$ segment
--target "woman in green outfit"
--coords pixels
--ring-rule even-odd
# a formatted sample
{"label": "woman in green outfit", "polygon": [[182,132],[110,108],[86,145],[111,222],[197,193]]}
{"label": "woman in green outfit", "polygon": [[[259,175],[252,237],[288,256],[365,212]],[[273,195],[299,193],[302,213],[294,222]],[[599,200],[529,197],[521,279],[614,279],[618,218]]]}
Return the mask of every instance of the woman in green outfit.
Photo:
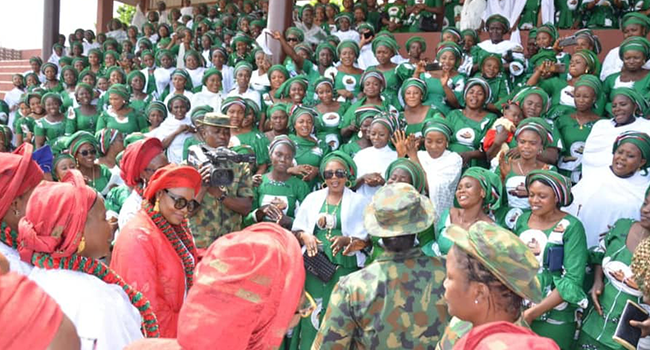
{"label": "woman in green outfit", "polygon": [[33,143],[34,131],[35,123],[46,115],[45,109],[42,103],[41,104],[42,96],[40,92],[36,91],[25,94],[24,101],[29,109],[30,113],[17,120],[16,125],[17,146],[24,142]]}
{"label": "woman in green outfit", "polygon": [[333,82],[328,78],[322,77],[313,82],[319,103],[314,107],[318,114],[316,120],[316,135],[319,140],[324,140],[330,146],[331,150],[335,150],[339,148],[342,142],[339,127],[342,121],[344,115],[349,106],[347,103],[337,101]]}
{"label": "woman in green outfit", "polygon": [[109,104],[109,108],[101,114],[97,122],[96,131],[106,128],[115,129],[123,133],[128,134],[138,132],[147,126],[146,119],[137,113],[134,109],[129,106],[129,99],[130,95],[126,86],[119,84],[115,84],[110,87],[107,92]]}
{"label": "woman in green outfit", "polygon": [[555,172],[546,170],[534,170],[526,176],[526,190],[530,193],[529,198],[531,210],[522,214],[517,220],[514,231],[533,253],[542,268],[537,276],[540,281],[544,298],[541,302],[532,304],[524,313],[523,317],[535,333],[552,339],[564,350],[573,350],[577,312],[578,308],[586,308],[588,304],[587,296],[583,291],[583,283],[588,255],[584,228],[579,219],[559,209],[570,205],[573,199],[571,192],[571,180]]}
{"label": "woman in green outfit", "polygon": [[48,62],[41,67],[41,70],[45,77],[45,82],[40,86],[47,92],[60,93],[65,89],[61,81],[57,80],[58,71],[58,67],[52,63]]}
{"label": "woman in green outfit", "polygon": [[404,111],[400,113],[400,118],[406,126],[404,130],[407,136],[412,134],[417,138],[423,138],[422,130],[425,124],[428,120],[432,119],[435,114],[440,112],[433,106],[424,104],[427,94],[427,87],[425,82],[418,78],[410,78],[404,81],[400,90],[400,98],[404,105]]}
{"label": "woman in green outfit", "polygon": [[97,142],[94,135],[85,131],[79,131],[65,139],[65,147],[75,159],[76,163],[76,168],[82,173],[87,184],[105,196],[113,186],[121,182],[118,170],[114,174],[106,165],[99,165],[95,163],[97,156]]}
{"label": "woman in green outfit", "polygon": [[559,115],[555,121],[554,124],[560,135],[563,148],[560,154],[558,165],[560,173],[570,178],[574,184],[580,180],[582,173],[581,169],[582,155],[587,137],[588,137],[594,124],[601,119],[601,115],[595,112],[596,97],[602,94],[602,85],[600,81],[596,76],[590,75],[583,75],[574,83],[574,96],[575,112],[568,111]]}
{"label": "woman in green outfit", "polygon": [[102,67],[103,60],[103,56],[101,50],[97,48],[92,48],[94,49],[89,50],[88,57],[88,61],[89,65],[85,70],[93,73],[97,76],[103,74],[103,65]]}
{"label": "woman in green outfit", "polygon": [[287,135],[289,131],[288,132],[289,115],[287,111],[288,109],[288,105],[284,103],[280,102],[276,103],[267,110],[269,123],[269,127],[270,131],[266,131],[265,135],[270,143],[277,136],[283,135]]}
{"label": "woman in green outfit", "polygon": [[317,182],[318,168],[320,166],[322,158],[329,152],[329,146],[322,140],[318,140],[312,136],[314,129],[316,115],[316,111],[310,108],[302,107],[295,107],[291,113],[289,121],[289,137],[296,145],[295,161],[296,165],[288,169],[289,173],[300,178],[307,183],[310,189],[314,188]]}
{"label": "woman in green outfit", "polygon": [[71,66],[67,66],[61,69],[60,80],[63,81],[65,88],[60,94],[63,102],[62,109],[63,111],[67,111],[69,108],[77,106],[75,102],[74,96],[76,88],[78,81],[78,74],[76,69]]}
{"label": "woman in green outfit", "polygon": [[76,100],[79,107],[73,109],[68,111],[65,132],[66,135],[71,135],[80,130],[91,132],[91,133],[96,131],[96,126],[100,114],[96,106],[92,104],[94,90],[90,85],[83,83],[77,85],[75,96]]}
{"label": "woman in green outfit", "polygon": [[350,256],[346,255],[345,247],[353,245],[355,240],[366,240],[367,234],[364,227],[361,213],[368,203],[364,198],[349,189],[356,179],[356,166],[353,160],[346,154],[336,150],[325,157],[318,171],[325,181],[326,188],[309,194],[302,203],[296,214],[292,230],[299,231],[298,238],[309,256],[315,256],[320,250],[333,263],[338,266],[330,281],[324,282],[310,273],[306,273],[305,289],[314,299],[318,305],[316,310],[310,318],[302,318],[298,326],[294,328],[290,344],[290,349],[310,349],[328,305],[330,295],[340,278],[359,269],[365,261],[365,256],[359,252]]}
{"label": "woman in green outfit", "polygon": [[334,86],[339,98],[345,99],[349,102],[354,102],[359,94],[361,87],[360,80],[364,71],[354,66],[359,55],[360,50],[358,45],[356,42],[349,40],[343,40],[337,47],[337,54],[341,63],[336,69],[336,74],[334,77]]}
{"label": "woman in green outfit", "polygon": [[399,89],[401,84],[401,80],[396,71],[397,64],[393,63],[391,60],[395,55],[399,53],[399,47],[395,39],[387,35],[382,35],[376,37],[372,42],[372,49],[375,57],[379,64],[375,66],[368,67],[368,69],[376,69],[382,73],[386,82],[386,87],[383,92],[383,96],[390,101],[395,101],[397,98]]}
{"label": "woman in green outfit", "polygon": [[233,103],[243,102],[245,106],[243,118],[231,118],[231,125],[235,127],[231,131],[230,145],[234,147],[244,145],[250,146],[253,149],[256,156],[256,166],[252,170],[254,175],[260,175],[265,174],[269,164],[269,159],[268,150],[269,142],[265,135],[257,129],[256,125],[258,117],[260,113],[258,105],[250,99],[231,96],[224,100],[222,111],[227,111]]}
{"label": "woman in green outfit", "polygon": [[355,125],[358,125],[359,130],[357,134],[352,137],[348,143],[343,144],[339,149],[353,158],[359,151],[372,146],[370,139],[370,126],[374,117],[380,114],[381,110],[372,106],[364,106],[355,110]]}
{"label": "woman in green outfit", "polygon": [[489,84],[484,80],[480,78],[472,78],[467,81],[464,92],[465,108],[451,111],[447,116],[453,130],[453,134],[449,144],[449,150],[458,153],[463,159],[463,166],[480,166],[487,167],[487,163],[484,152],[481,148],[481,141],[497,117],[496,115],[487,111],[485,106],[491,97],[491,90]]}
{"label": "woman in green outfit", "polygon": [[38,149],[47,144],[51,145],[55,142],[57,138],[65,134],[65,128],[66,118],[61,112],[62,100],[59,94],[51,92],[44,94],[41,103],[45,108],[46,116],[36,121],[34,128],[35,143],[35,148]]}
{"label": "woman in green outfit", "polygon": [[148,105],[153,98],[153,94],[148,94],[144,91],[146,78],[142,72],[138,70],[134,70],[128,74],[126,82],[131,91],[131,95],[129,100],[129,104],[131,108],[135,111],[140,114],[144,113]]}
{"label": "woman in green outfit", "polygon": [[484,222],[494,224],[493,214],[501,206],[501,200],[502,184],[497,175],[484,168],[476,167],[471,167],[464,172],[458,184],[453,207],[442,212],[435,226],[435,239],[423,247],[424,253],[429,256],[446,256],[453,244],[447,233],[451,225],[457,225],[467,230],[477,222]]}
{"label": "woman in green outfit", "polygon": [[284,82],[290,78],[289,73],[286,68],[282,65],[273,65],[268,69],[267,73],[270,83],[270,87],[269,91],[262,93],[262,101],[264,105],[268,108],[274,105],[274,104],[283,101],[280,99],[276,98],[276,94]]}
{"label": "woman in green outfit", "polygon": [[307,95],[307,91],[309,82],[306,76],[302,75],[298,75],[285,81],[280,87],[275,94],[275,98],[281,101],[289,103],[290,106],[299,106],[305,104],[309,104],[310,99]]}
{"label": "woman in green outfit", "polygon": [[426,83],[428,92],[423,105],[430,105],[445,116],[449,114],[453,108],[458,108],[463,105],[463,93],[465,86],[465,77],[457,71],[462,61],[462,49],[455,42],[441,42],[439,46],[436,58],[440,66],[440,70],[426,72],[426,66],[423,61],[419,62],[415,71],[413,77],[422,79]]}
{"label": "woman in green outfit", "polygon": [[643,67],[645,63],[650,57],[650,42],[646,39],[642,37],[629,37],[620,45],[619,56],[623,63],[623,67],[620,72],[615,73],[608,76],[603,83],[604,94],[608,97],[612,89],[620,87],[628,87],[634,89],[647,99],[650,95],[650,70],[644,69]]}
{"label": "woman in green outfit", "polygon": [[270,171],[262,176],[261,184],[254,189],[253,209],[246,221],[258,222],[267,221],[275,222],[286,228],[290,229],[293,223],[296,211],[300,204],[310,192],[310,190],[306,183],[288,173],[288,169],[292,166],[296,149],[294,144],[288,136],[284,135],[280,135],[273,140],[269,146],[270,161],[272,167]]}
{"label": "woman in green outfit", "polygon": [[618,17],[620,16],[619,11],[622,11],[627,4],[627,1],[605,1],[583,0],[580,3],[580,8],[582,15],[586,22],[586,27],[595,29],[614,28],[618,28],[619,24]]}
{"label": "woman in green outfit", "polygon": [[613,225],[599,245],[590,255],[590,260],[595,266],[595,277],[594,284],[591,290],[592,306],[584,318],[577,346],[589,346],[593,349],[622,349],[621,345],[612,340],[627,299],[639,303],[643,302],[643,293],[632,277],[632,272],[629,268],[632,261],[632,255],[638,245],[650,235],[650,216],[646,216],[650,209],[650,191],[646,191],[644,203],[640,209],[641,215],[640,221],[624,218],[620,219]]}

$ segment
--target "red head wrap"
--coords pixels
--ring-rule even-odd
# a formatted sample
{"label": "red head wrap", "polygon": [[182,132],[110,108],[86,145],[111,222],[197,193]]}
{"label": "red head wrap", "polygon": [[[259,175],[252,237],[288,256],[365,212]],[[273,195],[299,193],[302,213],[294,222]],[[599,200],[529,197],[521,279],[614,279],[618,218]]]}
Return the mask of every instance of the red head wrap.
{"label": "red head wrap", "polygon": [[558,350],[560,349],[553,340],[539,336],[529,329],[524,328],[507,322],[500,321],[490,323],[474,328],[456,343],[453,350],[480,350],[501,349],[506,350],[510,349],[549,350]]}
{"label": "red head wrap", "polygon": [[239,232],[231,233],[220,238],[209,247],[203,259],[197,266],[197,277],[180,312],[178,335],[178,343],[185,349],[190,350],[211,348],[216,344],[225,349],[258,349],[277,348],[281,343],[290,321],[297,309],[304,285],[305,273],[299,243],[291,233],[272,223],[259,223]]}
{"label": "red head wrap", "polygon": [[78,170],[72,170],[67,173],[62,182],[44,182],[35,189],[27,205],[25,217],[19,221],[18,250],[23,261],[30,262],[34,252],[50,253],[53,258],[67,257],[75,253],[82,237],[88,213],[97,197],[97,193],[85,184],[83,177]]}
{"label": "red head wrap", "polygon": [[57,303],[45,292],[33,282],[24,276],[11,272],[0,277],[0,323],[6,336],[0,337],[0,349],[46,349],[53,339],[62,322],[63,313]]}
{"label": "red head wrap", "polygon": [[163,145],[159,139],[151,137],[136,142],[128,146],[125,150],[120,163],[121,174],[120,174],[126,185],[130,187],[134,187],[140,182],[140,174],[154,158],[163,152]]}
{"label": "red head wrap", "polygon": [[189,166],[179,166],[172,164],[166,166],[157,170],[154,175],[150,179],[149,184],[144,193],[144,199],[149,200],[154,197],[157,192],[164,189],[175,188],[193,188],[196,195],[201,187],[201,177],[197,170]]}
{"label": "red head wrap", "polygon": [[14,199],[37,185],[43,178],[43,173],[37,163],[32,160],[33,146],[28,143],[24,143],[12,153],[0,153],[0,218],[4,217]]}

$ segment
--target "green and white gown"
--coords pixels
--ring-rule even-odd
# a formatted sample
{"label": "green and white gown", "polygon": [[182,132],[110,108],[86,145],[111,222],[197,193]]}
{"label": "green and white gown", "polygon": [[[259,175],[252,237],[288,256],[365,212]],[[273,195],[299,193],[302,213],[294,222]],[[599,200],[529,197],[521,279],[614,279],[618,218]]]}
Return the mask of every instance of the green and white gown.
{"label": "green and white gown", "polygon": [[35,122],[34,131],[34,136],[45,136],[45,144],[51,145],[61,136],[65,136],[66,121],[65,117],[62,121],[50,121],[47,116],[40,119]]}
{"label": "green and white gown", "polygon": [[262,177],[262,182],[259,186],[254,188],[253,207],[251,212],[244,220],[244,226],[252,225],[255,221],[254,215],[256,210],[267,204],[274,204],[287,216],[293,219],[296,211],[300,204],[310,192],[310,190],[306,183],[297,178],[292,176],[288,180],[283,182],[271,180],[266,173]]}
{"label": "green and white gown", "polygon": [[[426,105],[430,105],[435,109],[447,116],[453,109],[446,102],[446,96],[440,79],[432,77],[430,73],[421,73],[420,78],[426,83],[427,89],[427,95],[423,104]],[[465,86],[465,76],[461,74],[457,74],[449,80],[448,85],[450,87],[460,104],[463,105],[463,94]]]}
{"label": "green and white gown", "polygon": [[87,131],[94,134],[96,130],[96,126],[101,112],[96,110],[95,114],[91,115],[84,115],[81,111],[81,106],[73,109],[69,109],[68,112],[65,133],[67,135],[73,134],[77,131]]}
{"label": "green and white gown", "polygon": [[[537,276],[541,284],[543,296],[547,296],[556,289],[564,301],[532,322],[531,328],[536,334],[553,339],[563,350],[574,350],[573,344],[577,323],[576,318],[588,304],[588,299],[583,289],[588,253],[584,228],[581,222],[574,216],[568,214],[552,227],[546,230],[531,229],[528,224],[532,212],[526,211],[517,220],[514,231],[531,250],[535,255],[541,266]],[[549,251],[562,256],[561,267],[554,271],[549,270]]]}
{"label": "green and white gown", "polygon": [[343,122],[343,118],[349,105],[346,103],[340,103],[339,111],[322,113],[317,111],[318,114],[315,120],[316,133],[316,137],[329,145],[331,150],[336,150],[341,146],[342,140],[340,132],[340,126]]}
{"label": "green and white gown", "polygon": [[[450,141],[449,150],[458,153],[479,150],[486,133],[497,118],[495,114],[491,113],[487,113],[480,122],[464,117],[463,110],[458,109],[450,112],[446,117],[452,126],[453,134]],[[468,166],[480,166],[489,168],[486,160],[473,159]]]}
{"label": "green and white gown", "polygon": [[584,146],[593,126],[597,121],[591,122],[580,125],[577,120],[572,117],[570,112],[566,114],[562,114],[555,120],[554,125],[560,135],[562,143],[564,146],[561,152],[558,164],[559,172],[564,175],[570,178],[574,184],[580,180],[582,173],[582,154],[584,150]]}
{"label": "green and white gown", "polygon": [[[295,163],[299,165],[307,164],[319,168],[322,159],[330,150],[329,146],[322,140],[318,140],[318,142],[291,134],[289,137],[296,145]],[[313,189],[319,181],[319,176],[317,176],[311,181],[307,182],[310,189]]]}
{"label": "green and white gown", "polygon": [[109,108],[108,110],[102,112],[98,120],[96,128],[97,131],[106,128],[114,129],[126,134],[130,134],[135,132],[139,132],[146,127],[148,123],[144,116],[139,114],[134,110],[128,113],[123,119],[119,119],[113,110]]}

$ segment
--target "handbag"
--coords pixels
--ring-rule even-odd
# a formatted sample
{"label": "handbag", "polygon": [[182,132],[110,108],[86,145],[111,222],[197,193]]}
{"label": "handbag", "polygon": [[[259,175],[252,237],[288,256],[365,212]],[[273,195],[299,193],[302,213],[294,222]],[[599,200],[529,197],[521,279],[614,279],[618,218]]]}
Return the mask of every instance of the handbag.
{"label": "handbag", "polygon": [[312,274],[319,279],[324,283],[329,282],[332,278],[338,266],[331,262],[325,253],[320,248],[317,254],[312,257],[308,256],[307,252],[303,253],[304,260],[304,264],[305,270]]}
{"label": "handbag", "polygon": [[432,16],[421,16],[419,26],[420,31],[425,32],[432,32],[437,31],[438,27],[438,24],[436,20],[435,15],[430,15]]}

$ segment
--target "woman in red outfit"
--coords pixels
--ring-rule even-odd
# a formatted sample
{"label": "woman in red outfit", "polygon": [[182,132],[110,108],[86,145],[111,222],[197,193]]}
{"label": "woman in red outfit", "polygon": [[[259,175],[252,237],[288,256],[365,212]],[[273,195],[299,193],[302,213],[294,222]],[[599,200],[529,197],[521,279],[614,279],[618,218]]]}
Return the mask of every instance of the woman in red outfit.
{"label": "woman in red outfit", "polygon": [[201,177],[193,167],[169,165],[158,170],[151,178],[145,191],[141,210],[125,225],[116,241],[110,266],[130,284],[142,292],[149,300],[159,322],[161,336],[165,338],[174,338],[177,334],[178,315],[187,292],[192,285],[197,253],[187,221],[187,215],[199,205],[193,199],[201,185]]}

